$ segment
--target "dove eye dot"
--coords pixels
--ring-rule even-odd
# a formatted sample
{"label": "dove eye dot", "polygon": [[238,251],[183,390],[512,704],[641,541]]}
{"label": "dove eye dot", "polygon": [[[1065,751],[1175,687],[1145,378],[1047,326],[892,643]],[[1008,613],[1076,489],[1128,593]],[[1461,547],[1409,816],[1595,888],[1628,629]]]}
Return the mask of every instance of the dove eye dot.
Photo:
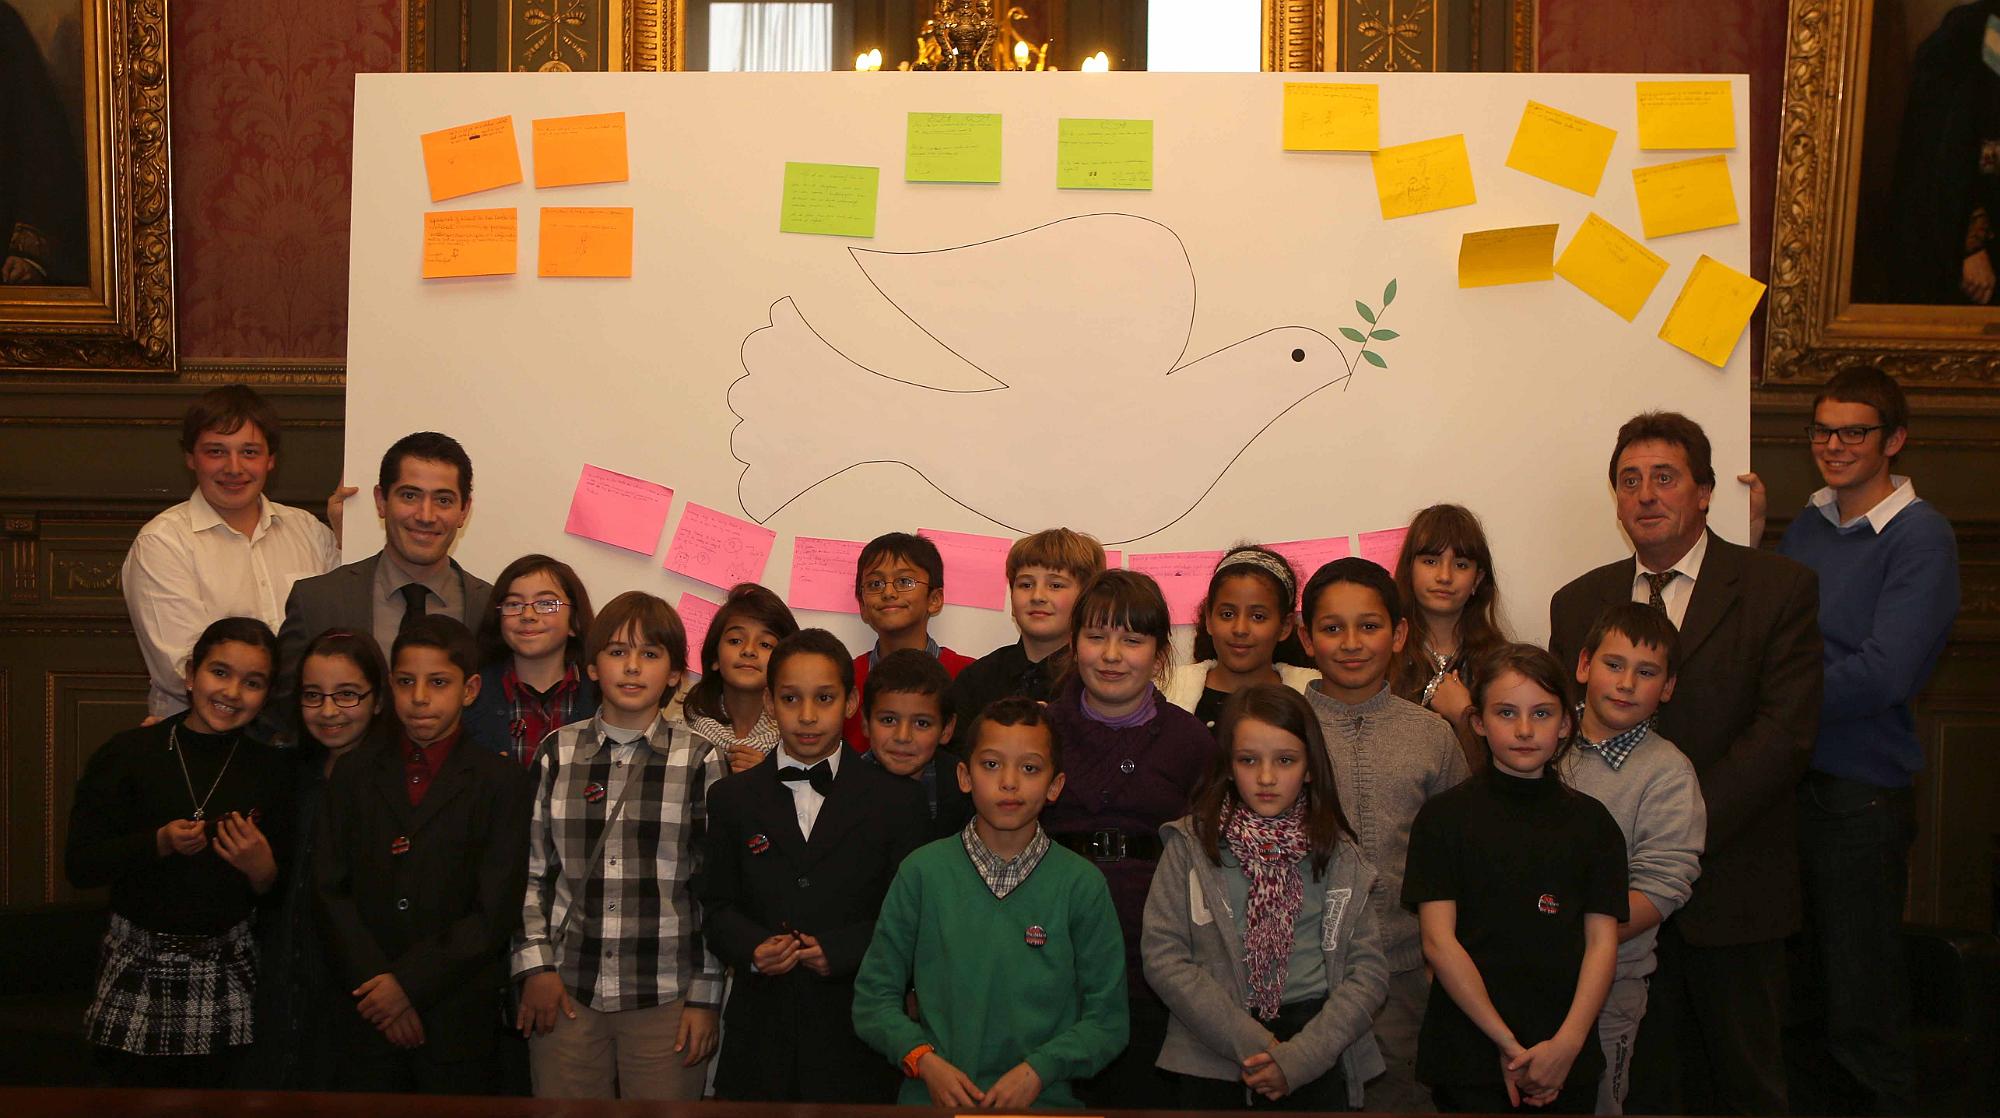
{"label": "dove eye dot", "polygon": [[1291,353],[1291,359],[1295,362],[1303,362],[1306,355],[1304,350],[1300,348],[1295,348]]}

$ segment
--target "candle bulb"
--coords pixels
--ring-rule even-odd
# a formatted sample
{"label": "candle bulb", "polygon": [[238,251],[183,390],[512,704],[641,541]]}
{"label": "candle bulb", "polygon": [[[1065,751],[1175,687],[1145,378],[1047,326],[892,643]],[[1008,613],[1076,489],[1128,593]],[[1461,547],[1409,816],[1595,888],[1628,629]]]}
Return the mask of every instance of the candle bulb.
{"label": "candle bulb", "polygon": [[1025,41],[1017,41],[1014,46],[1013,52],[1016,68],[1020,70],[1026,70],[1029,56],[1029,47]]}
{"label": "candle bulb", "polygon": [[1108,57],[1105,52],[1101,51],[1084,59],[1081,66],[1082,72],[1107,72],[1110,68]]}

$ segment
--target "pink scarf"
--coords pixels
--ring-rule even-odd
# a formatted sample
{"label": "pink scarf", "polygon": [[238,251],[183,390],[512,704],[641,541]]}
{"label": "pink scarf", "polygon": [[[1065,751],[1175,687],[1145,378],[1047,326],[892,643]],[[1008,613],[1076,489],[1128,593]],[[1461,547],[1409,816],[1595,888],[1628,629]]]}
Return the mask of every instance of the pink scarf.
{"label": "pink scarf", "polygon": [[1246,1007],[1267,1021],[1278,1014],[1294,937],[1294,925],[1303,904],[1303,880],[1298,864],[1311,851],[1304,825],[1305,804],[1303,796],[1289,810],[1269,819],[1239,805],[1230,808],[1222,830],[1223,839],[1249,881],[1244,938],[1248,984]]}

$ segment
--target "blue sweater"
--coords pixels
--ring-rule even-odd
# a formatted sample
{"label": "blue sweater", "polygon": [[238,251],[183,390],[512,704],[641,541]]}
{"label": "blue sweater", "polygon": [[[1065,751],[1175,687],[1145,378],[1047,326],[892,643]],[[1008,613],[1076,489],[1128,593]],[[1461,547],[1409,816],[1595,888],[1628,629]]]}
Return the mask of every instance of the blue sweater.
{"label": "blue sweater", "polygon": [[1812,763],[1815,771],[1885,787],[1908,787],[1923,764],[1922,748],[1914,730],[1910,704],[1930,676],[1947,639],[1960,601],[1955,537],[1949,520],[1920,498],[1898,512],[1879,535],[1866,520],[1842,532],[1816,507],[1809,507],[1791,523],[1778,550],[1818,572],[1820,589],[1819,621],[1825,648],[1824,696]]}

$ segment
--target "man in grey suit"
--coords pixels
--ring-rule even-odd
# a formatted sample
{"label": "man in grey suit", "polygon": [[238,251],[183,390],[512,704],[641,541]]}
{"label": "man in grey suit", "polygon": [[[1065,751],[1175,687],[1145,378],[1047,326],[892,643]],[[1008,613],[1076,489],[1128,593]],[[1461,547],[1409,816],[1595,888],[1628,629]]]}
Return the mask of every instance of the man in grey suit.
{"label": "man in grey suit", "polygon": [[[1781,556],[1728,543],[1707,528],[1707,511],[1715,480],[1707,437],[1698,424],[1677,413],[1651,412],[1635,417],[1621,428],[1609,468],[1619,516],[1636,554],[1586,573],[1559,590],[1551,601],[1551,648],[1564,664],[1576,663],[1587,631],[1606,604],[1637,600],[1661,608],[1680,629],[1673,700],[1661,708],[1654,726],[1694,763],[1708,814],[1706,849],[1690,901],[1660,927],[1658,963],[1633,1057],[1628,1114],[1783,1114],[1788,1109],[1780,1042],[1785,987],[1785,938],[1800,928],[1801,904],[1795,819],[1796,787],[1811,755],[1820,709],[1822,683],[1817,578],[1809,568]],[[1631,933],[1644,931],[1635,908]]]}
{"label": "man in grey suit", "polygon": [[372,634],[385,653],[406,621],[431,613],[446,614],[476,630],[487,608],[492,587],[458,566],[449,552],[469,512],[472,494],[472,464],[462,446],[448,435],[420,431],[398,440],[384,455],[374,496],[376,510],[385,525],[385,547],[375,555],[293,584],[279,636],[280,664],[273,704],[287,730],[294,705],[291,691],[300,659],[312,638],[331,627]]}

